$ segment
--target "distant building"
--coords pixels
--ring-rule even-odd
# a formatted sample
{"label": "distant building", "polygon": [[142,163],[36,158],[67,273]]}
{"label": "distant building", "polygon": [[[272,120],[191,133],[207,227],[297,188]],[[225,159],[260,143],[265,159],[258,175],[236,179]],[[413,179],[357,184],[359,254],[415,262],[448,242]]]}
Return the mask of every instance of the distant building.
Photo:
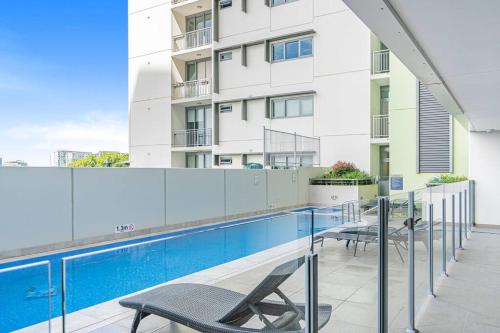
{"label": "distant building", "polygon": [[100,157],[105,154],[120,154],[120,152],[116,151],[100,151],[95,155],[98,157]]}
{"label": "distant building", "polygon": [[51,166],[58,167],[63,167],[68,166],[69,163],[83,159],[92,154],[91,152],[72,151],[60,150],[59,151],[53,152],[51,156]]}
{"label": "distant building", "polygon": [[28,166],[27,162],[20,160],[17,160],[13,161],[6,161],[3,163],[3,167],[24,167]]}
{"label": "distant building", "polygon": [[0,166],[1,168],[3,164],[2,163],[2,158],[0,156]]}

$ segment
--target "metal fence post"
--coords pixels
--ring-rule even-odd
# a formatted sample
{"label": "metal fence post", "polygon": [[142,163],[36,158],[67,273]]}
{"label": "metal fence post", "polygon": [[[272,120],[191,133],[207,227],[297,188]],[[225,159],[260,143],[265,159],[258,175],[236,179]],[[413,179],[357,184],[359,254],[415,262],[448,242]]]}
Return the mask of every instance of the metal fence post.
{"label": "metal fence post", "polygon": [[342,224],[344,224],[344,217],[345,213],[344,210],[344,206],[345,206],[343,202],[342,205]]}
{"label": "metal fence post", "polygon": [[408,217],[407,221],[408,233],[408,326],[406,332],[409,333],[414,333],[418,332],[415,328],[415,260],[414,237],[415,211],[414,200],[414,192],[412,191],[408,193]]}
{"label": "metal fence post", "polygon": [[459,203],[458,207],[459,213],[459,249],[463,249],[463,242],[462,237],[463,239],[462,230],[462,193],[460,190],[459,195]]}
{"label": "metal fence post", "polygon": [[468,225],[467,202],[468,194],[467,190],[464,190],[464,225],[465,235],[465,239],[468,239]]}
{"label": "metal fence post", "polygon": [[475,184],[473,180],[469,180],[469,203],[470,201],[469,210],[470,217],[469,221],[469,225],[472,233],[472,226],[475,225]]}
{"label": "metal fence post", "polygon": [[50,261],[47,265],[48,285],[48,292],[47,296],[48,304],[48,329],[49,333],[53,332],[52,331],[51,317],[52,309],[52,301],[51,297],[52,281],[51,283],[52,275],[51,265]]}
{"label": "metal fence post", "polygon": [[295,131],[294,133],[294,156],[293,154],[294,158],[294,168],[297,168],[297,135]]}
{"label": "metal fence post", "polygon": [[61,284],[61,294],[62,306],[61,310],[62,314],[62,333],[66,333],[66,260],[63,258],[61,261],[61,279],[62,277]]}
{"label": "metal fence post", "polygon": [[266,129],[264,125],[263,128],[263,167],[265,168],[267,166],[266,159]]}
{"label": "metal fence post", "polygon": [[306,307],[305,320],[306,326],[305,333],[317,333],[319,328],[318,313],[318,255],[314,253],[314,233],[315,217],[313,209],[311,212],[311,221],[310,226],[311,236],[310,253],[305,256],[305,267],[306,275],[305,279],[306,283]]}
{"label": "metal fence post", "polygon": [[306,326],[305,333],[318,333],[318,265],[318,254],[308,254],[305,259],[306,259],[305,265],[306,275],[306,302],[305,325]]}
{"label": "metal fence post", "polygon": [[388,217],[389,199],[386,197],[379,197],[378,200],[378,280],[378,325],[378,333],[383,333],[388,332],[388,256]]}
{"label": "metal fence post", "polygon": [[428,207],[429,213],[429,220],[428,243],[428,254],[429,268],[428,270],[429,274],[428,279],[429,277],[428,285],[429,283],[429,295],[435,297],[434,293],[433,274],[434,270],[433,243],[434,238],[433,225],[433,205],[431,202]]}
{"label": "metal fence post", "polygon": [[447,244],[447,234],[446,207],[446,200],[444,197],[442,200],[442,272],[444,276],[447,276],[447,254],[446,250]]}
{"label": "metal fence post", "polygon": [[456,233],[455,220],[456,222],[455,213],[455,194],[453,194],[452,197],[452,256],[455,262],[456,260],[457,262],[456,255]]}

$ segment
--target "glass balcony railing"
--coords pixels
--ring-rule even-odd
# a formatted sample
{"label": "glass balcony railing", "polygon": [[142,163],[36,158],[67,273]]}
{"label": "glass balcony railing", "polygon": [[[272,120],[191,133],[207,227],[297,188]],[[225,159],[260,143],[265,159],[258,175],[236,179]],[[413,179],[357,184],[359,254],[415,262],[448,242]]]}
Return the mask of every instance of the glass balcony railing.
{"label": "glass balcony railing", "polygon": [[207,96],[211,94],[211,83],[209,79],[202,79],[198,80],[190,81],[175,83],[172,88],[172,99],[190,98],[194,98],[198,97]]}
{"label": "glass balcony railing", "polygon": [[176,130],[173,131],[173,135],[172,142],[174,147],[185,147],[206,146],[210,146],[212,143],[212,128],[205,128],[203,129]]}
{"label": "glass balcony railing", "polygon": [[389,51],[390,50],[386,49],[384,50],[374,51],[372,54],[372,74],[376,74],[385,73],[389,72]]}
{"label": "glass balcony railing", "polygon": [[388,138],[389,136],[389,116],[387,115],[373,115],[372,118],[372,138]]}
{"label": "glass balcony railing", "polygon": [[211,44],[212,42],[212,27],[201,29],[189,32],[173,37],[173,46],[174,52],[195,48]]}

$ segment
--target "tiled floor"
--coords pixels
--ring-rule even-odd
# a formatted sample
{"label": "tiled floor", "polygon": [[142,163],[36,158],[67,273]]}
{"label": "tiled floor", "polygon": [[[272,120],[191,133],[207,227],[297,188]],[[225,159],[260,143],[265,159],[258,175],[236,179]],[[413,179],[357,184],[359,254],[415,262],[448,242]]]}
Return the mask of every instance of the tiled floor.
{"label": "tiled floor", "polygon": [[457,256],[458,262],[450,266],[448,278],[442,279],[437,290],[435,299],[430,299],[425,309],[419,317],[417,324],[421,332],[426,333],[442,332],[457,333],[486,333],[500,332],[500,229],[484,229],[480,228],[475,231],[465,245],[465,250],[459,251]]}
{"label": "tiled floor", "polygon": [[[465,245],[465,250],[458,252],[459,262],[450,265],[448,278],[439,279],[440,251],[440,239],[435,242],[435,264],[437,287],[435,300],[428,297],[427,285],[428,277],[426,248],[422,242],[416,242],[416,288],[417,308],[426,303],[426,309],[419,314],[417,326],[421,332],[500,332],[500,279],[500,234],[491,234],[489,230],[479,229]],[[319,302],[331,304],[334,308],[331,319],[321,332],[374,332],[376,324],[377,300],[376,282],[377,272],[376,244],[369,244],[365,251],[360,246],[357,257],[353,257],[353,247],[346,248],[345,243],[334,240],[326,240],[323,248],[318,248],[319,260]],[[186,277],[176,282],[195,282],[215,285],[247,294],[278,264],[306,252],[307,244],[304,240],[286,244],[282,246]],[[134,312],[121,308],[115,300],[99,306],[81,311],[69,318],[69,332],[129,332]],[[389,316],[391,332],[404,332],[407,324],[407,271],[406,254],[403,249],[404,263],[397,255],[394,246],[390,246],[389,275]],[[195,331],[155,316],[150,316],[141,322],[139,332],[176,333],[190,333]],[[304,303],[304,272],[303,267],[281,286],[282,291],[294,301]],[[254,327],[261,327],[259,320],[252,320],[248,325]],[[60,331],[59,324],[54,322],[55,331]]]}

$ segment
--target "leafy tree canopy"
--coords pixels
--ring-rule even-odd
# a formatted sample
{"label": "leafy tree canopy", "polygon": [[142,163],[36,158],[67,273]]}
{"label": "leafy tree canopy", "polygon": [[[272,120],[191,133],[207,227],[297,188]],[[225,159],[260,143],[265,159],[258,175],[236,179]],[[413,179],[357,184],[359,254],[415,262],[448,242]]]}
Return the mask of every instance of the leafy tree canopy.
{"label": "leafy tree canopy", "polygon": [[108,167],[126,167],[128,166],[126,162],[129,160],[129,154],[123,153],[110,152],[108,153],[102,153],[98,155],[92,154],[83,159],[71,162],[67,165],[70,167],[87,167],[91,168]]}

